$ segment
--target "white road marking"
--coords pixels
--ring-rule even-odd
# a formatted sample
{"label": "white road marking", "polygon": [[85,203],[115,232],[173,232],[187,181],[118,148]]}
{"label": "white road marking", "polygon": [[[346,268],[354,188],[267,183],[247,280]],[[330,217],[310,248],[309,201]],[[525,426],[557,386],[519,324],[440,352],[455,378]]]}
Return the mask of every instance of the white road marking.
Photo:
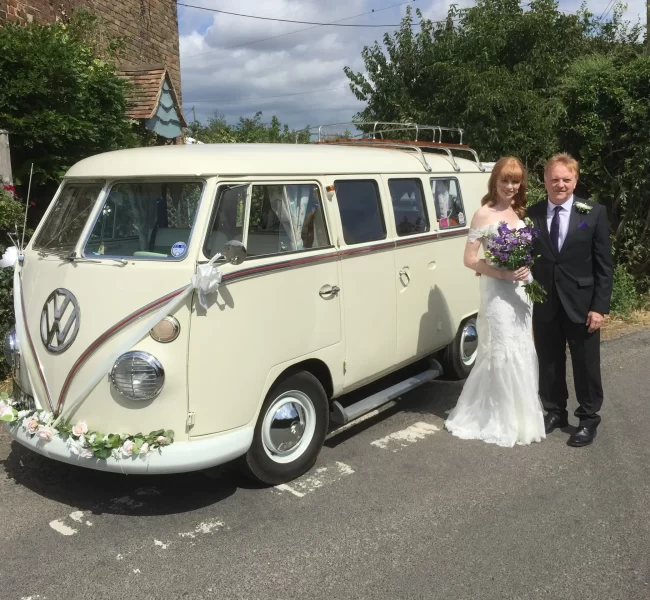
{"label": "white road marking", "polygon": [[154,544],[164,550],[166,550],[169,546],[170,544],[168,543],[166,544],[159,540],[154,540]]}
{"label": "white road marking", "polygon": [[70,518],[79,523],[83,523],[84,521],[85,520],[85,524],[88,526],[92,526],[92,522],[84,519],[84,518],[86,514],[90,514],[90,512],[88,511],[75,511],[69,514]]}
{"label": "white road marking", "polygon": [[286,491],[300,498],[328,484],[334,483],[346,476],[353,475],[355,471],[348,465],[337,461],[334,466],[317,468],[312,474],[307,474],[291,482],[291,485],[283,484],[274,487],[279,491]]}
{"label": "white road marking", "polygon": [[59,533],[66,536],[70,536],[76,534],[77,530],[72,528],[68,526],[60,520],[54,520],[49,523],[50,527]]}
{"label": "white road marking", "polygon": [[137,569],[133,569],[133,573],[136,574],[140,574],[141,572],[139,568],[135,568]]}
{"label": "white road marking", "polygon": [[305,494],[298,492],[286,484],[281,484],[274,487],[277,488],[275,489],[282,491],[287,491],[292,494],[298,497],[304,497]]}
{"label": "white road marking", "polygon": [[199,524],[193,531],[181,533],[177,534],[181,537],[195,538],[199,535],[211,534],[216,530],[218,530],[224,527],[225,523],[217,518],[212,520],[206,521]]}
{"label": "white road marking", "polygon": [[390,448],[392,452],[397,452],[400,448],[405,447],[439,431],[439,427],[425,422],[418,422],[413,425],[403,430],[391,434],[387,436],[371,442],[371,445],[382,449],[386,449]]}

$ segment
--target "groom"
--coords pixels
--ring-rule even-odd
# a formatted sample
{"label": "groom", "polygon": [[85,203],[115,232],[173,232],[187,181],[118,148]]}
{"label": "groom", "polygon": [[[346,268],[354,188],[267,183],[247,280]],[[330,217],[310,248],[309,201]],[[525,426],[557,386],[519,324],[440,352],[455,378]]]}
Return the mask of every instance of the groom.
{"label": "groom", "polygon": [[534,338],[539,362],[539,393],[547,414],[545,418],[546,433],[568,426],[566,368],[566,345],[568,341],[572,362],[576,395],[580,406],[574,413],[580,424],[567,443],[572,446],[585,446],[592,442],[601,419],[598,414],[603,402],[600,363],[600,328],[609,310],[613,279],[613,270],[607,214],[604,206],[575,197],[573,193],[578,180],[578,162],[567,154],[557,154],[547,162],[544,177],[548,198],[530,208],[528,214],[541,234],[536,243],[536,254],[542,255],[533,264],[532,275],[547,291],[546,302],[534,304],[533,315]]}

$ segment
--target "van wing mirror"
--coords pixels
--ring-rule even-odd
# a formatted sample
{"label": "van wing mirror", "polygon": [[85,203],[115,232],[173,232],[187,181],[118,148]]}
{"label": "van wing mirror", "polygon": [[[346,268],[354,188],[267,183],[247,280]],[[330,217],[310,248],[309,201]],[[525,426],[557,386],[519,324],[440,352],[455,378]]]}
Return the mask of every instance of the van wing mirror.
{"label": "van wing mirror", "polygon": [[246,249],[242,242],[235,240],[229,240],[224,247],[222,253],[226,260],[228,262],[235,265],[239,265],[246,259],[247,255]]}

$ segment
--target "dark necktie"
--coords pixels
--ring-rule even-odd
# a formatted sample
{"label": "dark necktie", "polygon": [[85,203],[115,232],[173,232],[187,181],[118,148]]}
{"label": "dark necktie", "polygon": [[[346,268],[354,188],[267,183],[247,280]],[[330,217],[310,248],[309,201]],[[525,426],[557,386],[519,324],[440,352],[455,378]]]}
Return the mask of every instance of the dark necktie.
{"label": "dark necktie", "polygon": [[560,249],[560,212],[562,209],[561,205],[554,208],[554,214],[551,222],[550,231],[550,235],[551,241],[556,252],[559,253]]}

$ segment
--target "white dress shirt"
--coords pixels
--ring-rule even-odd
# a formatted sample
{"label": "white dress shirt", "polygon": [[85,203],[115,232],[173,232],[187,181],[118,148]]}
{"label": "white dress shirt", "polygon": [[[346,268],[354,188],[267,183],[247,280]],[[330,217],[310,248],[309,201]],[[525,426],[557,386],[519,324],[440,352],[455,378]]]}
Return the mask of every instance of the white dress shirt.
{"label": "white dress shirt", "polygon": [[555,213],[555,207],[560,205],[561,209],[559,212],[559,249],[561,249],[566,238],[568,230],[571,212],[574,200],[574,196],[573,195],[562,204],[557,205],[548,200],[547,201],[547,227],[550,234],[552,220]]}

